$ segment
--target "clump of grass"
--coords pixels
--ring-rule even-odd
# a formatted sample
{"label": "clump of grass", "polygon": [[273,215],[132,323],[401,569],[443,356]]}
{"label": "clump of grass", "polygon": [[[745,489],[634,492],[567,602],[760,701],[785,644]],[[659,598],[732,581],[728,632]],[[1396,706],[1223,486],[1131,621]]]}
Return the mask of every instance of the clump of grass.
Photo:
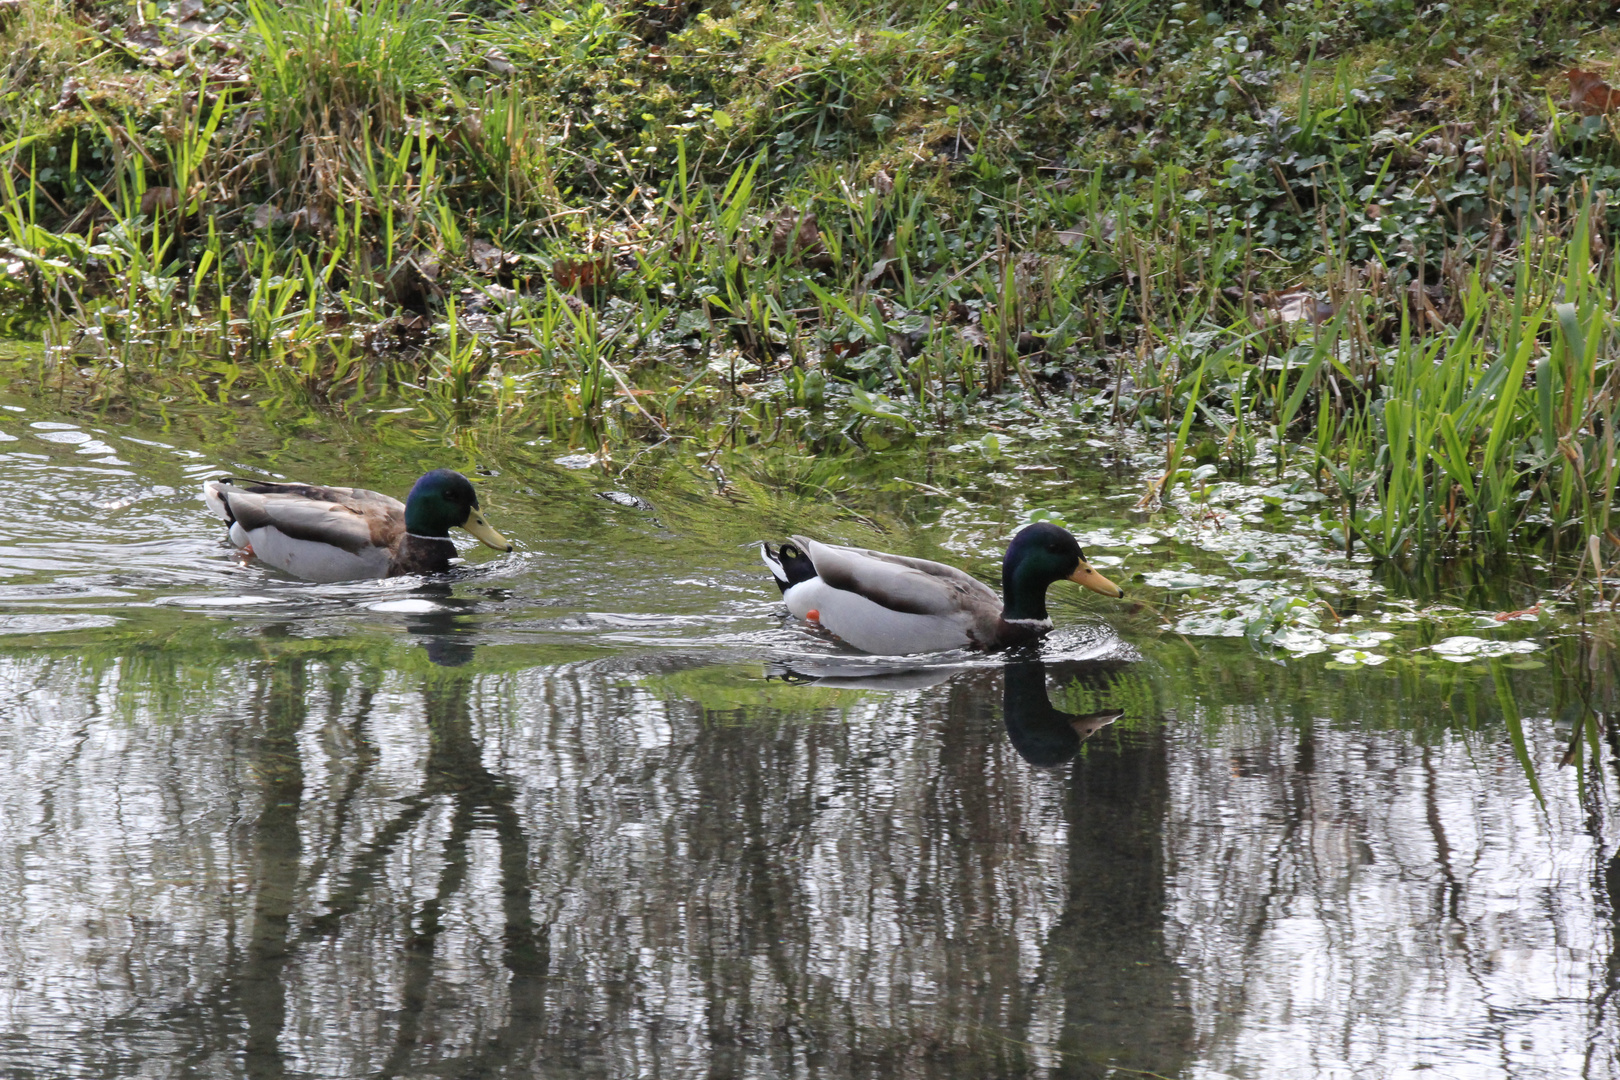
{"label": "clump of grass", "polygon": [[334,130],[333,118],[343,118],[352,132],[355,120],[368,119],[379,133],[398,130],[411,109],[426,103],[446,84],[447,66],[456,62],[449,52],[457,3],[416,0],[360,0],[356,4],[331,0],[290,0],[286,3],[246,0],[245,13],[253,32],[244,39],[253,51],[252,68],[258,80],[258,103],[265,111],[264,125],[273,136],[286,137]]}
{"label": "clump of grass", "polygon": [[804,410],[849,439],[963,421],[992,399],[1143,429],[1165,441],[1160,495],[1196,466],[1307,468],[1337,500],[1333,535],[1378,554],[1497,552],[1546,535],[1611,558],[1613,263],[1608,238],[1620,220],[1620,144],[1608,119],[1549,110],[1543,72],[1620,38],[1583,5],[1453,3],[1443,13],[1406,4],[1154,5],[1132,2],[1059,10],[1044,2],[717,5],[688,18],[649,19],[643,5],[544,5],[528,10],[401,0],[244,2],[199,31],[170,9],[33,5],[0,30],[10,54],[0,87],[16,107],[0,117],[0,291],[47,307],[62,356],[133,391],[173,369],[148,362],[158,344],[215,395],[251,379],[281,380],[336,397],[399,389],[448,414],[523,409],[545,395],[573,420],[649,440],[741,410]]}

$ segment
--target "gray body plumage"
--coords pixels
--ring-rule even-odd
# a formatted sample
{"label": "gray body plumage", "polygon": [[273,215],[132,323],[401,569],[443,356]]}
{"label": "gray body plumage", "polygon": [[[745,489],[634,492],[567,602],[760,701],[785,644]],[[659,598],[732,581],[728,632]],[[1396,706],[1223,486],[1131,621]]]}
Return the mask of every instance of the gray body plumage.
{"label": "gray body plumage", "polygon": [[[816,622],[854,647],[869,653],[894,655],[968,648],[992,648],[1000,644],[1005,632],[1001,600],[994,590],[961,570],[942,563],[859,548],[824,543],[796,535],[791,541],[814,565],[815,577],[787,585],[782,594],[791,614],[803,619],[816,612]],[[780,581],[786,578],[767,555],[766,561]]]}
{"label": "gray body plumage", "polygon": [[205,482],[204,499],[211,509],[229,524],[232,542],[241,547],[251,546],[255,558],[306,580],[329,582],[390,576],[395,546],[404,533],[404,504],[389,496],[365,489],[254,482],[250,487],[230,479]]}

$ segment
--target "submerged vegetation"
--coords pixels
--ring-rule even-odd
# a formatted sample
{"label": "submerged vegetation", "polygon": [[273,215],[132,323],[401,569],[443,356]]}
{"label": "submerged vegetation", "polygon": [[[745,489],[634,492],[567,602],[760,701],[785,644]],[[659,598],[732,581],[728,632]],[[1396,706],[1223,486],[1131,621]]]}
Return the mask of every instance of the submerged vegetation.
{"label": "submerged vegetation", "polygon": [[1585,2],[1357,0],[1070,4],[1062,0],[500,3],[387,0],[142,4],[46,1],[0,7],[0,304],[28,308],[48,340],[32,378],[113,408],[155,393],[233,402],[289,387],[343,409],[387,391],[443,412],[516,425],[575,421],[600,442],[647,443],[683,434],[866,444],[1024,409],[1109,430],[1135,428],[1163,449],[1143,502],[1203,499],[1211,477],[1260,473],[1312,494],[1325,544],[1382,558],[1500,556],[1530,542],[1573,554],[1572,571],[1601,577],[1620,554],[1610,507],[1617,477],[1620,148],[1604,72],[1620,41],[1606,5]]}

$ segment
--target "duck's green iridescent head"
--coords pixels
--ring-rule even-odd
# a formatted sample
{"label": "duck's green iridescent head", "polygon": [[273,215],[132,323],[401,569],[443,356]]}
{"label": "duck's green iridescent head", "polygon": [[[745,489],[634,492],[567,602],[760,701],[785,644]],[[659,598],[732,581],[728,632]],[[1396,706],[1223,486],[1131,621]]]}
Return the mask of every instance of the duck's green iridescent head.
{"label": "duck's green iridescent head", "polygon": [[1004,618],[1013,619],[1044,620],[1048,618],[1044,596],[1049,585],[1059,580],[1070,580],[1103,595],[1115,598],[1124,596],[1121,589],[1089,566],[1077,541],[1066,529],[1042,521],[1022,529],[1009,545],[1003,564]]}
{"label": "duck's green iridescent head", "polygon": [[505,552],[513,551],[513,545],[489,525],[480,512],[476,492],[466,477],[452,470],[438,469],[425,474],[417,480],[406,500],[405,523],[407,532],[417,536],[435,538],[448,536],[450,527],[462,528],[491,548]]}

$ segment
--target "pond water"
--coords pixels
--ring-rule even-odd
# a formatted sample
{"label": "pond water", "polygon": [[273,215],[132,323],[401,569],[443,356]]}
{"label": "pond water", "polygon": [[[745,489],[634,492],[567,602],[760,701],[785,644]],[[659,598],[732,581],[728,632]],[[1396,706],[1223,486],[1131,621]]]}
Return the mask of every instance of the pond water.
{"label": "pond water", "polygon": [[[1439,591],[1381,577],[1276,512],[1300,493],[1236,485],[1198,509],[1142,515],[1132,454],[1065,425],[1015,427],[994,445],[918,439],[883,454],[809,454],[801,445],[669,446],[616,460],[563,440],[465,435],[390,412],[346,419],[247,407],[87,419],[51,399],[0,398],[0,889],[0,1075],[133,1077],[1620,1077],[1620,786],[1613,638],[1539,594],[1534,566]],[[1038,656],[866,661],[787,624],[753,543],[794,530],[991,568],[1006,537],[1037,506],[1061,512],[1129,596],[1123,605],[1055,586],[1057,632]],[[467,545],[468,565],[444,579],[310,586],[235,560],[196,494],[203,478],[242,471],[402,491],[435,464],[475,475],[490,522],[521,546],[507,557]],[[1270,617],[1265,643],[1234,635]]]}

